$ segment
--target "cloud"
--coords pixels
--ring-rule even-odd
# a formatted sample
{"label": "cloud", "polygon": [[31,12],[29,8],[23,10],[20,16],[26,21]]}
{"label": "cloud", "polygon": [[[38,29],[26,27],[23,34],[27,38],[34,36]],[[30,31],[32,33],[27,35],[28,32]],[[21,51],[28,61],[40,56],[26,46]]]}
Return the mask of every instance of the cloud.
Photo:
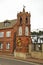
{"label": "cloud", "polygon": [[43,27],[43,0],[0,0],[0,21],[2,21],[8,19],[13,19],[17,18],[17,13],[21,11],[22,11],[23,7],[24,4],[26,7],[26,11],[30,12],[29,11],[31,12],[31,26],[32,30],[35,28]]}

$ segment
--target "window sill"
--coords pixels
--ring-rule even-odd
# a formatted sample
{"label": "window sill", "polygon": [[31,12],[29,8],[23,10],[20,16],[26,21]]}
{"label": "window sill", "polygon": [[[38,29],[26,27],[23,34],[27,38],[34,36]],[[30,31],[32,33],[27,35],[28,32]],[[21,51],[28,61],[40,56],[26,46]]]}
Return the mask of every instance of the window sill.
{"label": "window sill", "polygon": [[0,38],[4,38],[5,37],[0,37]]}
{"label": "window sill", "polygon": [[10,37],[5,37],[8,38],[12,38]]}
{"label": "window sill", "polygon": [[0,49],[1,52],[3,50],[1,49]]}
{"label": "window sill", "polygon": [[11,49],[6,49],[6,51],[9,51]]}

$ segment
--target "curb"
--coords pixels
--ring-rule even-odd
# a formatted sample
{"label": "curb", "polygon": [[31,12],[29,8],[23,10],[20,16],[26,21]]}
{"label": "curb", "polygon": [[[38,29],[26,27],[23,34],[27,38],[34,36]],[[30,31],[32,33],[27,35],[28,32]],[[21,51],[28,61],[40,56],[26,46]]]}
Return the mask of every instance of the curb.
{"label": "curb", "polygon": [[18,59],[24,61],[36,63],[43,64],[43,60],[42,62],[39,62],[39,60],[35,59],[30,58],[32,59],[28,58],[30,59],[23,59],[19,58],[15,58],[13,59]]}
{"label": "curb", "polygon": [[39,59],[31,58],[25,59],[16,57],[18,58],[16,58],[13,56],[4,55],[0,55],[0,58],[11,59],[15,60],[13,59],[15,59],[24,61],[36,63],[43,64],[43,60]]}

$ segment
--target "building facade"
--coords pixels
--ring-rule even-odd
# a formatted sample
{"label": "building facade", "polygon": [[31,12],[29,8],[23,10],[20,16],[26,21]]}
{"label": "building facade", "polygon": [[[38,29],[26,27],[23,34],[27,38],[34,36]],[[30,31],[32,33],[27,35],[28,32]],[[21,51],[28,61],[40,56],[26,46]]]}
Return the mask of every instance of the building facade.
{"label": "building facade", "polygon": [[25,13],[25,8],[23,8],[23,12],[17,13],[17,19],[13,20],[7,20],[3,22],[0,23],[0,53],[12,53],[10,54],[14,53],[14,51],[22,53],[29,53],[29,48],[28,47],[30,43],[31,45],[31,37],[30,36],[31,32],[30,34],[31,30],[30,19],[30,13],[26,12]]}

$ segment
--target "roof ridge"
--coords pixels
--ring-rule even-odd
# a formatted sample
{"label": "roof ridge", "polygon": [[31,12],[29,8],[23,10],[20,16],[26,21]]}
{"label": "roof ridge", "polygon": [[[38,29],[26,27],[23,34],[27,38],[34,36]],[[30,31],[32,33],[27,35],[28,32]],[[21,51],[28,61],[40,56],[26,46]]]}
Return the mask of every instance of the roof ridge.
{"label": "roof ridge", "polygon": [[[15,19],[11,20],[5,20],[4,22],[0,22],[0,29],[9,28],[10,26],[10,28],[14,25],[16,24],[17,20],[18,19]],[[7,23],[7,27],[3,25],[5,24]],[[7,22],[7,21],[10,23],[9,25]]]}
{"label": "roof ridge", "polygon": [[5,22],[6,21],[16,21],[18,19],[14,19],[10,20],[7,19],[2,22],[0,22],[1,23]]}

